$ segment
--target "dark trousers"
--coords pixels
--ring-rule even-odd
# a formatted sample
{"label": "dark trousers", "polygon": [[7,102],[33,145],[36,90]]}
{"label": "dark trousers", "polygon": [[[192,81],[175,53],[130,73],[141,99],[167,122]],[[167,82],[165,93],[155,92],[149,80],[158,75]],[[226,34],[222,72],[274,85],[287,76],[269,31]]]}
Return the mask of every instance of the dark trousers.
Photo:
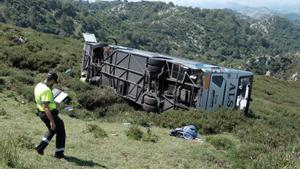
{"label": "dark trousers", "polygon": [[56,153],[62,153],[64,152],[65,142],[65,136],[66,138],[64,123],[62,119],[58,116],[58,111],[56,110],[52,110],[51,113],[56,126],[55,131],[51,130],[50,123],[50,121],[47,116],[44,112],[39,112],[39,116],[42,121],[44,122],[48,129],[39,145],[37,147],[38,149],[43,151],[48,145],[54,135],[56,134]]}

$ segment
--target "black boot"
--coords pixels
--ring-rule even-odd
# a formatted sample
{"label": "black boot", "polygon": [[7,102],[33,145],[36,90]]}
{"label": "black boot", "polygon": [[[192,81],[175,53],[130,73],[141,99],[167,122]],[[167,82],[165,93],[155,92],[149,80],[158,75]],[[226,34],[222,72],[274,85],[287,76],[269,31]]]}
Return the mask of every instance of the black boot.
{"label": "black boot", "polygon": [[62,151],[57,152],[55,154],[55,158],[61,159],[65,157],[64,154],[64,152]]}
{"label": "black boot", "polygon": [[44,141],[41,141],[40,144],[35,146],[35,150],[36,150],[38,154],[43,155],[44,155],[44,150],[48,145],[48,143]]}
{"label": "black boot", "polygon": [[44,148],[42,148],[41,143],[40,145],[36,145],[35,148],[36,152],[40,155],[44,155]]}

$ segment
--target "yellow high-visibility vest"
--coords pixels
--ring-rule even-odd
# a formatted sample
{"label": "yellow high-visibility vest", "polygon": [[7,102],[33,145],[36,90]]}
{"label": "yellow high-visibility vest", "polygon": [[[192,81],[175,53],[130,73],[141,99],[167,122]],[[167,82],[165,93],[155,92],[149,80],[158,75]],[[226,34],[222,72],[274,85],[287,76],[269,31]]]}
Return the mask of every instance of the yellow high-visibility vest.
{"label": "yellow high-visibility vest", "polygon": [[49,109],[52,110],[56,109],[56,102],[55,104],[53,94],[50,88],[45,84],[41,82],[37,84],[34,90],[35,99],[37,107],[38,110],[43,112],[44,111],[44,107],[43,105],[44,103],[48,103]]}

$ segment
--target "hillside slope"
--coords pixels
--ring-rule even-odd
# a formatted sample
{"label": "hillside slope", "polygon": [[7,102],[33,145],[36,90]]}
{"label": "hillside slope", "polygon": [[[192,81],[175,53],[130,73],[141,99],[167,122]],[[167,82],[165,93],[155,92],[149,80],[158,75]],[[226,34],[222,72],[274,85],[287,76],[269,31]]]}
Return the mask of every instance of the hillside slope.
{"label": "hillside slope", "polygon": [[[245,117],[241,112],[229,110],[219,110],[215,112],[207,112],[198,110],[184,111],[170,111],[159,114],[147,113],[136,110],[120,99],[109,88],[86,85],[80,82],[79,66],[82,47],[79,40],[37,32],[31,29],[24,29],[10,25],[0,24],[0,60],[0,129],[0,167],[5,168],[11,167],[22,168],[127,168],[299,168],[300,148],[300,87],[299,82],[291,82],[255,75],[253,93],[253,101],[251,105],[251,117]],[[57,86],[68,92],[73,99],[72,104],[75,110],[71,112],[66,111],[61,106],[61,112],[67,128],[67,160],[57,160],[52,157],[54,146],[53,142],[43,157],[38,156],[31,147],[41,139],[44,129],[40,120],[34,115],[33,86],[43,79],[44,74],[50,67],[56,69],[60,76],[60,82]],[[190,142],[168,136],[169,129],[188,124],[193,124],[197,126],[205,143]],[[128,129],[126,122],[137,125],[147,133],[144,127],[151,127],[152,133],[158,137],[157,142],[149,142],[132,140],[124,134]],[[95,124],[102,127],[109,135],[104,138],[95,138],[93,130],[89,130],[89,124]],[[15,41],[20,36],[24,37],[26,43],[18,45]],[[94,101],[93,107],[86,106],[89,100]]]}
{"label": "hillside slope", "polygon": [[[12,145],[22,144],[17,149],[17,156],[14,160],[18,160],[18,164],[17,168],[27,167],[31,169],[37,168],[40,169],[46,169],[63,168],[67,169],[84,168],[142,168],[185,168],[185,166],[191,168],[214,168],[219,165],[207,160],[200,160],[210,157],[210,154],[214,153],[222,158],[226,158],[222,152],[218,152],[209,144],[194,143],[168,136],[169,129],[153,128],[152,131],[160,138],[157,143],[140,142],[127,138],[125,132],[129,126],[121,123],[105,123],[97,121],[84,121],[72,118],[65,115],[61,115],[65,123],[67,134],[66,156],[69,158],[65,160],[58,160],[53,157],[55,149],[55,138],[46,150],[44,156],[39,156],[32,148],[34,143],[38,143],[42,137],[46,128],[38,117],[29,109],[27,104],[20,104],[22,99],[9,92],[0,93],[0,105],[1,109],[5,109],[6,115],[0,115],[1,140],[0,146],[6,138],[17,143]],[[108,137],[104,138],[95,138],[92,133],[88,131],[88,124],[96,124],[102,127],[108,133]],[[0,167],[3,168],[6,164],[0,161]]]}
{"label": "hillside slope", "polygon": [[[203,135],[201,132],[201,137],[204,143],[196,142],[191,142],[168,136],[169,129],[159,128],[152,125],[151,130],[158,138],[158,143],[145,142],[132,140],[125,136],[129,126],[127,125],[128,119],[120,116],[118,122],[102,122],[101,119],[97,120],[82,120],[70,117],[66,115],[61,115],[65,122],[67,134],[67,142],[66,151],[67,159],[63,160],[58,160],[53,157],[54,148],[54,141],[50,145],[43,157],[36,154],[33,149],[34,144],[39,142],[44,132],[45,128],[39,118],[32,112],[31,103],[24,102],[24,98],[13,92],[14,91],[5,90],[0,93],[0,124],[1,130],[0,149],[0,157],[3,155],[10,159],[12,164],[0,160],[0,167],[5,168],[13,164],[18,168],[26,168],[30,169],[41,168],[64,168],[68,169],[81,168],[171,168],[243,168],[268,168],[272,166],[274,168],[296,168],[300,167],[299,159],[300,153],[299,137],[300,133],[299,122],[300,118],[299,113],[300,109],[298,101],[292,102],[293,98],[298,96],[291,93],[287,93],[291,99],[274,99],[274,96],[270,98],[268,92],[273,91],[266,89],[265,85],[269,86],[275,82],[271,79],[257,78],[256,85],[252,108],[257,112],[259,117],[249,125],[247,122],[238,125],[235,132],[212,135]],[[90,124],[95,124],[99,126],[108,133],[108,137],[102,138],[96,138],[88,129]],[[288,85],[292,93],[298,86],[291,84],[284,84],[282,86]],[[281,89],[273,95],[287,97]],[[4,144],[7,140],[15,148],[12,148]],[[269,90],[265,93],[258,93],[265,90]],[[276,88],[282,85],[275,85]]]}
{"label": "hillside slope", "polygon": [[[257,26],[251,26],[251,22],[236,15],[233,11],[227,10],[213,10],[176,6],[171,3],[151,2],[132,2],[128,3],[115,1],[111,2],[100,2],[91,4],[81,1],[69,1],[51,0],[47,1],[39,0],[25,0],[11,1],[5,0],[0,2],[0,21],[24,27],[30,27],[39,31],[78,38],[81,38],[81,33],[86,32],[95,33],[100,41],[111,41],[109,37],[115,37],[121,45],[162,53],[189,58],[212,63],[252,70],[259,74],[264,74],[269,70],[279,77],[284,77],[289,78],[284,73],[292,67],[296,59],[295,53],[299,51],[299,27],[284,18],[276,18],[275,22],[268,22],[267,28],[265,24],[259,24],[258,28],[262,27],[267,29],[257,29]],[[266,63],[256,63],[260,66],[254,66],[246,64],[253,59],[257,59],[257,57],[273,58]],[[267,35],[265,31],[271,32]],[[287,62],[282,62],[282,60],[287,60]]]}

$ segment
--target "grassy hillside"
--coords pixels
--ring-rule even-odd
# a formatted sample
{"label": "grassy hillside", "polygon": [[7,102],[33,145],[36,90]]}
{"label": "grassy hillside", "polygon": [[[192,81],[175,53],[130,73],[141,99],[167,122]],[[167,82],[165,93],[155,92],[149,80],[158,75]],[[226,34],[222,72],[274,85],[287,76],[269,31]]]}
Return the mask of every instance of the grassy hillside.
{"label": "grassy hillside", "polygon": [[120,44],[134,48],[144,49],[156,52],[189,58],[212,63],[235,67],[241,66],[243,68],[252,70],[259,74],[265,74],[268,70],[272,71],[275,76],[288,78],[289,74],[284,74],[288,70],[293,70],[293,64],[297,58],[295,53],[299,51],[299,46],[300,26],[296,25],[284,18],[277,17],[273,17],[264,21],[253,24],[229,10],[213,10],[176,6],[172,3],[152,2],[132,2],[128,3],[119,1],[107,2],[109,1],[102,1],[91,4],[83,1],[61,0],[4,0],[0,2],[0,22],[12,24],[23,27],[30,27],[38,31],[76,38],[81,38],[81,33],[86,32],[95,33],[99,40],[104,41],[110,41],[111,36],[116,38]]}
{"label": "grassy hillside", "polygon": [[[107,123],[96,121],[84,121],[72,118],[62,115],[66,125],[67,139],[66,155],[68,156],[68,160],[57,160],[52,156],[55,150],[54,141],[46,151],[46,155],[42,157],[36,154],[32,148],[33,144],[38,142],[44,133],[45,128],[39,118],[32,113],[27,104],[21,104],[15,100],[15,96],[6,97],[12,93],[7,91],[0,94],[1,109],[5,109],[6,115],[0,115],[1,138],[0,147],[1,156],[17,152],[16,157],[5,157],[12,159],[11,163],[16,164],[16,168],[26,167],[31,169],[36,168],[43,168],[47,169],[52,168],[64,168],[68,169],[79,168],[164,168],[186,168],[185,166],[192,168],[198,168],[199,165],[202,168],[213,168],[219,166],[212,161],[199,159],[209,159],[212,154],[225,158],[224,153],[216,151],[213,146],[207,143],[195,143],[186,141],[168,136],[169,130],[153,127],[152,132],[156,134],[160,140],[156,143],[137,141],[133,140],[126,137],[125,132],[129,127],[121,123]],[[88,124],[96,124],[102,127],[108,133],[108,137],[102,138],[95,138],[92,132],[88,131]],[[7,145],[3,145],[4,141],[8,141],[18,147],[9,149]],[[5,167],[7,163],[0,159],[0,167]],[[17,97],[18,101],[23,99]]]}
{"label": "grassy hillside", "polygon": [[[240,112],[228,110],[221,110],[211,113],[197,110],[185,111],[170,111],[159,114],[146,113],[135,109],[117,97],[109,88],[90,86],[79,81],[79,68],[82,45],[80,41],[49,34],[40,33],[30,29],[22,29],[10,25],[0,24],[0,49],[0,129],[0,167],[5,168],[13,167],[18,168],[155,168],[299,168],[300,148],[300,87],[299,82],[290,82],[259,76],[255,76],[253,95],[253,101],[251,105],[251,117],[246,117]],[[65,121],[67,132],[67,147],[66,155],[70,157],[65,160],[57,160],[53,158],[54,144],[51,144],[44,157],[38,156],[31,147],[40,140],[45,128],[40,120],[35,116],[32,92],[33,86],[43,78],[44,74],[50,68],[56,68],[61,78],[59,86],[70,94],[73,99],[72,104],[75,110],[71,112],[64,111],[62,106],[61,116]],[[204,142],[190,142],[168,136],[169,129],[187,124],[193,124],[197,126]],[[135,130],[129,130],[127,122],[142,129],[144,134],[140,134]],[[26,40],[25,44],[17,45],[15,41],[20,35]],[[152,134],[148,134],[147,130],[150,126]],[[93,105],[86,106],[92,99]],[[141,138],[140,142],[131,138]],[[67,69],[71,69],[71,73],[66,73]]]}
{"label": "grassy hillside", "polygon": [[[144,112],[128,112],[115,115],[113,119],[106,117],[95,119],[84,120],[73,118],[65,114],[61,115],[65,122],[67,134],[66,160],[57,160],[52,156],[55,149],[53,141],[42,158],[33,151],[33,145],[40,140],[45,128],[37,116],[32,112],[31,105],[22,97],[10,90],[3,90],[0,94],[0,124],[1,130],[0,149],[0,167],[7,168],[11,167],[22,168],[91,168],[296,168],[300,167],[299,159],[300,153],[299,137],[300,133],[299,123],[300,119],[299,113],[299,101],[292,102],[293,97],[300,97],[294,93],[298,87],[294,84],[273,85],[276,81],[259,77],[256,81],[256,91],[252,108],[259,113],[256,118],[241,118],[233,117],[233,112],[227,117],[222,114],[215,114],[215,117],[209,118],[208,122],[211,127],[219,128],[220,126],[234,126],[230,133],[221,131],[229,131],[226,127],[218,131],[219,134],[201,134],[204,143],[186,141],[168,136],[169,129],[151,125],[151,130],[158,138],[157,142],[134,141],[125,135],[129,127],[126,122],[134,122],[143,124],[145,119],[154,120],[154,124],[159,119],[164,124],[176,125],[180,115],[186,120],[194,124],[204,119],[185,119],[184,115],[203,114],[199,111],[191,112],[177,112],[165,113],[151,117]],[[268,88],[263,85],[272,85],[277,88],[288,85],[291,98],[277,99],[278,103],[265,93],[259,94]],[[108,137],[103,137],[96,138],[93,130],[89,130],[90,124],[95,124],[108,133]],[[174,113],[178,114],[174,117],[170,115]],[[140,127],[145,133],[146,128]],[[221,116],[218,121],[213,120]],[[237,123],[236,125],[223,123]],[[282,96],[287,96],[283,91]],[[104,122],[108,120],[113,122]],[[174,124],[170,124],[172,120]]]}

